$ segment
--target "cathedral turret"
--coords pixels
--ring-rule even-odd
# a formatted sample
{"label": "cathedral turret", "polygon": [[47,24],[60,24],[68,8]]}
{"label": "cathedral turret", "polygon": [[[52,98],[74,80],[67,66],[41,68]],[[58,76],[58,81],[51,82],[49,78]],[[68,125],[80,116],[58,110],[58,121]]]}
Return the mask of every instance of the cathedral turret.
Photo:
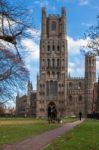
{"label": "cathedral turret", "polygon": [[27,90],[27,115],[30,115],[31,113],[31,98],[33,90],[32,83],[33,82],[28,81]]}
{"label": "cathedral turret", "polygon": [[92,83],[96,82],[96,56],[92,54],[86,54],[85,59],[85,79],[86,77],[87,81],[90,81]]}
{"label": "cathedral turret", "polygon": [[62,36],[65,37],[66,37],[66,10],[63,6],[62,11]]}
{"label": "cathedral turret", "polygon": [[28,90],[27,93],[28,94],[32,93],[33,89],[32,82],[28,81],[27,90]]}
{"label": "cathedral turret", "polygon": [[42,10],[42,31],[41,35],[44,39],[46,36],[46,9],[45,6]]}
{"label": "cathedral turret", "polygon": [[85,57],[85,112],[86,116],[87,114],[92,112],[92,108],[93,98],[93,90],[94,84],[96,81],[96,56],[92,54],[88,53],[87,53]]}
{"label": "cathedral turret", "polygon": [[20,98],[19,97],[19,91],[17,91],[16,99]]}

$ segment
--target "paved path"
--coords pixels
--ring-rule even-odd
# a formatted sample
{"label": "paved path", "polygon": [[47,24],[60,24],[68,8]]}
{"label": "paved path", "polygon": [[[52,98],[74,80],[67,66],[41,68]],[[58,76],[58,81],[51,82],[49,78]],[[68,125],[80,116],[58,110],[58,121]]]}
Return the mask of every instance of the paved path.
{"label": "paved path", "polygon": [[45,147],[50,143],[56,138],[67,132],[73,128],[77,125],[81,123],[83,120],[81,121],[77,121],[73,123],[67,123],[63,125],[64,126],[58,128],[44,133],[36,136],[34,137],[29,138],[20,142],[16,142],[18,143],[8,145],[1,150],[43,150],[44,146]]}

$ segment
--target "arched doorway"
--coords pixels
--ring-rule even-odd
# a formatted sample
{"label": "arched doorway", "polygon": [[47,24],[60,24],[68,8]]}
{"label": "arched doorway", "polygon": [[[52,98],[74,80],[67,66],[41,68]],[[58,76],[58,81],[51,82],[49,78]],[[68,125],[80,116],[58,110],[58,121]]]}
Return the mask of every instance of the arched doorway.
{"label": "arched doorway", "polygon": [[48,118],[56,119],[57,117],[57,110],[56,106],[54,102],[50,102],[48,105]]}

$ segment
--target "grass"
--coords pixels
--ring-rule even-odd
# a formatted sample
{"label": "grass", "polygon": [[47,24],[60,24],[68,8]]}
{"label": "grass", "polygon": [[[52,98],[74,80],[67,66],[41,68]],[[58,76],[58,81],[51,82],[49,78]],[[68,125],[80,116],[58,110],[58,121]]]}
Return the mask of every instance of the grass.
{"label": "grass", "polygon": [[87,120],[81,124],[74,129],[53,141],[52,144],[48,145],[49,146],[44,149],[45,150],[99,150],[99,121],[95,120]]}
{"label": "grass", "polygon": [[49,125],[47,120],[45,119],[41,119],[25,118],[0,118],[0,146],[3,146],[4,144],[13,143],[17,141],[19,141],[25,139],[34,135],[36,135],[46,131],[48,131],[57,127],[59,127],[59,125],[55,124],[51,124]]}
{"label": "grass", "polygon": [[67,122],[71,123],[78,120],[77,119],[76,117],[65,117],[63,118],[62,119],[63,123],[69,123]]}
{"label": "grass", "polygon": [[18,118],[14,117],[16,118],[0,118],[0,126],[7,125],[14,125],[18,124],[16,125],[26,124],[30,124],[43,123],[47,123],[47,119],[42,119],[28,118]]}
{"label": "grass", "polygon": [[[55,124],[50,124],[49,126],[48,121],[47,119],[43,119],[27,118],[0,118],[0,146],[3,146],[5,144],[14,143],[14,142],[22,140],[32,136],[35,135],[51,130],[60,126],[61,125]],[[64,123],[68,122],[72,122],[76,120],[75,118],[70,118],[70,117],[68,118],[62,118],[62,119]]]}

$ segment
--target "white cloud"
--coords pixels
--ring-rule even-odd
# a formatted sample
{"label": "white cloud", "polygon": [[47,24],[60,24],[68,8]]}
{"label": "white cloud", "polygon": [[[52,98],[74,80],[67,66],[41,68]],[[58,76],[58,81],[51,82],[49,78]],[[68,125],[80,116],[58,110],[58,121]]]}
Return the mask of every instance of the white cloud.
{"label": "white cloud", "polygon": [[0,48],[9,50],[10,51],[14,53],[16,52],[16,49],[14,45],[9,42],[5,41],[0,39]]}
{"label": "white cloud", "polygon": [[86,46],[87,42],[88,39],[79,39],[75,40],[71,37],[68,36],[67,38],[68,42],[68,53],[71,55],[75,55],[80,54],[80,50],[82,46]]}
{"label": "white cloud", "polygon": [[68,67],[68,71],[69,73],[73,73],[74,68],[73,70],[74,67],[75,69],[75,63],[73,62],[69,62]]}
{"label": "white cloud", "polygon": [[40,59],[39,58],[39,45],[32,40],[34,39],[30,39],[26,38],[22,40],[22,44],[25,48],[27,50],[30,52],[30,57],[28,57],[34,60]]}
{"label": "white cloud", "polygon": [[28,29],[27,32],[29,33],[34,37],[35,36],[39,38],[40,38],[40,33],[42,33],[38,30],[34,28],[30,28],[32,29]]}
{"label": "white cloud", "polygon": [[[7,18],[3,17],[4,28],[5,27],[9,27],[9,23],[11,25],[15,24],[13,21]],[[2,25],[2,16],[0,14],[0,29]],[[7,21],[7,19],[8,19],[8,20]]]}
{"label": "white cloud", "polygon": [[82,5],[88,5],[89,4],[89,0],[79,0],[79,4]]}
{"label": "white cloud", "polygon": [[83,77],[84,75],[84,68],[85,70],[84,66],[85,68],[84,63],[84,57],[83,56],[81,57],[77,56],[75,57],[73,58],[75,59],[70,59],[68,63],[68,72],[72,75],[70,76],[77,77]]}
{"label": "white cloud", "polygon": [[27,61],[31,62],[29,61],[35,61],[39,59],[39,47],[40,35],[40,31],[36,29],[32,28],[34,29],[28,29],[27,32],[31,37],[32,38],[26,38],[22,39],[21,43],[24,48],[28,51],[30,55],[28,57]]}
{"label": "white cloud", "polygon": [[90,23],[84,23],[84,22],[80,24],[83,26],[89,27],[93,25]]}
{"label": "white cloud", "polygon": [[41,32],[35,28],[30,28],[32,29],[28,29],[27,32],[27,33],[31,35],[32,39],[35,43],[39,44]]}
{"label": "white cloud", "polygon": [[48,0],[44,1],[41,1],[37,0],[39,1],[34,1],[34,4],[40,6],[38,7],[42,7],[41,8],[46,6],[46,7],[51,4],[50,3]]}

